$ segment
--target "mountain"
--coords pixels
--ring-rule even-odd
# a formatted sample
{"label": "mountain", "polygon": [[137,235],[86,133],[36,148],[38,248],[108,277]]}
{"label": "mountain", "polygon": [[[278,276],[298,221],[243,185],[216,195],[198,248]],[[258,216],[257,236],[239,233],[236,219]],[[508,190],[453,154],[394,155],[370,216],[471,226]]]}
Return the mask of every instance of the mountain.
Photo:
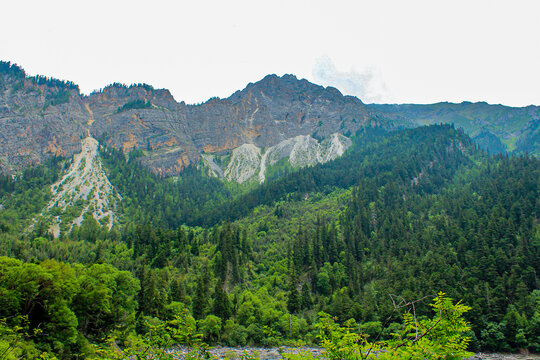
{"label": "mountain", "polygon": [[[28,77],[19,66],[0,62],[0,330],[0,352],[11,358],[88,358],[151,357],[176,345],[203,341],[210,344],[280,346],[301,341],[313,346],[325,328],[338,339],[381,339],[385,348],[396,337],[400,350],[413,322],[433,316],[427,298],[443,292],[471,308],[465,319],[471,323],[470,342],[454,328],[450,347],[440,342],[442,329],[432,328],[437,351],[454,352],[457,341],[472,348],[495,351],[540,350],[540,293],[537,275],[540,271],[539,178],[538,139],[538,108],[511,108],[488,104],[364,105],[360,100],[291,76],[268,76],[225,99],[212,99],[196,106],[176,102],[169,92],[143,84],[110,86],[84,97],[74,83],[41,77]],[[412,349],[426,356],[425,342],[412,337]],[[435,326],[448,320],[439,312]],[[514,154],[492,155],[505,150]]]}
{"label": "mountain", "polygon": [[5,172],[18,171],[29,165],[41,163],[50,156],[70,156],[81,151],[81,140],[89,134],[109,145],[127,152],[137,149],[145,150],[145,156],[140,160],[158,175],[176,175],[189,164],[198,163],[203,155],[223,155],[245,144],[251,144],[259,148],[267,148],[299,136],[311,136],[318,139],[324,139],[336,133],[349,135],[366,126],[384,125],[369,115],[365,105],[357,98],[342,95],[336,88],[318,86],[290,75],[280,77],[270,75],[225,99],[214,98],[200,105],[188,105],[176,102],[167,90],[158,90],[144,84],[128,85],[114,84],[84,97],[74,84],[40,77],[28,77],[18,66],[3,62],[0,68],[0,128],[2,135],[0,146],[0,169]]}
{"label": "mountain", "polygon": [[[145,154],[138,159],[156,174],[164,176],[178,175],[187,165],[202,163],[212,175],[234,181],[261,180],[266,179],[267,163],[273,165],[282,158],[289,159],[294,148],[295,157],[288,162],[292,168],[323,162],[340,155],[350,142],[349,138],[359,130],[368,127],[391,129],[437,123],[452,123],[462,128],[483,147],[493,152],[506,151],[539,155],[540,111],[538,107],[515,108],[477,103],[418,105],[365,105],[357,98],[343,95],[335,88],[316,85],[292,75],[269,75],[224,99],[213,98],[199,105],[189,105],[175,100],[168,90],[155,88],[145,84],[126,85],[115,83],[87,96],[82,95],[75,83],[38,76],[28,77],[20,66],[0,61],[0,171],[4,173],[16,173],[30,165],[40,164],[52,156],[68,157],[81,152],[83,139],[90,135],[103,144],[125,151],[142,150]],[[327,144],[338,145],[327,151]],[[303,152],[303,160],[298,160],[298,154]]]}
{"label": "mountain", "polygon": [[[83,151],[71,160],[52,158],[15,176],[0,176],[0,346],[18,357],[37,358],[43,351],[60,358],[111,358],[153,351],[195,341],[232,346],[281,346],[301,341],[314,346],[327,318],[348,327],[333,334],[350,334],[390,341],[404,328],[400,323],[433,315],[428,299],[441,292],[471,308],[464,318],[471,324],[469,348],[496,351],[539,350],[540,302],[537,275],[540,270],[539,182],[540,160],[531,156],[490,155],[480,149],[462,130],[448,124],[389,130],[379,127],[360,129],[342,156],[308,166],[292,168],[289,162],[340,152],[339,133],[322,140],[303,135],[264,149],[254,144],[243,145],[224,155],[210,154],[218,176],[251,168],[255,181],[239,184],[208,176],[209,167],[187,166],[179,177],[161,177],[143,163],[145,150],[125,152],[110,145],[99,146],[92,137],[82,138]],[[258,183],[263,155],[268,163],[275,160],[263,183]],[[64,219],[59,239],[49,230],[57,215]],[[456,348],[437,341],[437,350],[454,352]],[[106,214],[110,210],[115,216],[111,227]],[[445,314],[436,314],[439,322],[446,322]],[[439,328],[434,328],[434,341],[439,340]],[[87,203],[89,211],[77,222]],[[149,106],[143,100],[135,106]],[[451,331],[453,345],[457,332]]]}
{"label": "mountain", "polygon": [[501,105],[491,105],[484,102],[475,103],[464,102],[460,104],[450,103],[439,103],[427,105],[408,104],[398,105],[369,104],[368,108],[391,121],[416,126],[420,126],[429,124],[450,123],[462,128],[483,148],[493,153],[510,152],[521,154],[528,153],[540,157],[540,106],[530,106],[519,108],[509,107]]}

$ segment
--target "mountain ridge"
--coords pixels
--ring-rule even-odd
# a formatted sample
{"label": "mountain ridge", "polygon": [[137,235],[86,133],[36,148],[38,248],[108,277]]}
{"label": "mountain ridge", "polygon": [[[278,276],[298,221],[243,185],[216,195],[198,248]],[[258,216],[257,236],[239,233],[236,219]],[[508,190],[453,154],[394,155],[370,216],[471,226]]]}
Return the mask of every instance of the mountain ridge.
{"label": "mountain ridge", "polygon": [[[365,104],[358,98],[344,95],[336,88],[317,85],[289,74],[281,76],[269,75],[224,99],[214,98],[197,105],[189,105],[182,101],[178,103],[167,89],[156,89],[146,84],[125,85],[114,83],[88,95],[82,95],[75,83],[38,76],[29,78],[21,67],[7,62],[0,63],[0,173],[16,173],[28,166],[41,163],[51,156],[69,157],[81,151],[80,142],[89,131],[104,144],[129,152],[136,149],[143,150],[145,156],[139,160],[155,173],[162,176],[178,175],[187,165],[199,163],[204,155],[230,154],[235,149],[245,144],[251,144],[260,148],[267,148],[298,136],[310,136],[321,141],[335,133],[349,136],[366,127],[380,127],[389,129],[419,126],[428,123],[455,122],[478,140],[481,146],[497,152],[504,151],[529,152],[538,156],[540,107],[506,108],[493,113],[490,107],[477,110],[481,117],[486,112],[492,112],[492,117],[479,123],[493,125],[482,134],[478,132],[475,115],[464,118],[458,110],[455,117],[432,109],[435,105],[398,105]],[[509,114],[522,113],[523,121]]]}
{"label": "mountain ridge", "polygon": [[462,128],[483,148],[495,153],[504,152],[529,153],[540,157],[540,107],[531,105],[524,107],[513,107],[497,104],[489,104],[485,102],[465,102],[459,103],[441,102],[433,104],[420,105],[416,104],[371,104],[367,105],[371,110],[375,111],[391,120],[403,123],[413,123],[419,126],[440,123],[453,123],[457,126]]}
{"label": "mountain ridge", "polygon": [[[17,71],[3,65],[0,105],[0,126],[6,136],[0,139],[0,169],[4,172],[18,171],[26,166],[40,163],[49,156],[70,156],[80,151],[80,141],[88,131],[112,146],[127,152],[137,149],[145,150],[145,156],[141,161],[158,175],[176,175],[189,164],[198,163],[202,154],[218,154],[231,151],[244,144],[252,144],[258,147],[270,147],[284,140],[301,135],[312,135],[323,138],[336,132],[353,133],[362,126],[372,126],[370,117],[361,101],[343,96],[337,89],[318,86],[290,75],[280,77],[270,75],[225,99],[214,98],[198,105],[187,105],[174,99],[168,90],[154,88],[145,84],[125,85],[113,84],[87,96],[81,95],[77,87],[65,90],[62,82],[50,80],[44,85],[36,86],[35,81],[25,75],[23,70]],[[56,101],[47,102],[48,97]]]}

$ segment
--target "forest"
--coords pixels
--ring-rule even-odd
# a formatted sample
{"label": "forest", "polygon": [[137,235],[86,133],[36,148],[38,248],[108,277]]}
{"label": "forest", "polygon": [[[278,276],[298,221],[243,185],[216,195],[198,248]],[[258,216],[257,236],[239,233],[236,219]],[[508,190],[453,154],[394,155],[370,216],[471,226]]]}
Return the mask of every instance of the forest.
{"label": "forest", "polygon": [[[480,149],[467,135],[448,124],[389,132],[376,128],[360,130],[353,139],[353,146],[340,158],[324,164],[292,171],[263,184],[234,185],[208,176],[194,165],[174,179],[157,177],[137,162],[143,152],[131,152],[129,162],[121,151],[104,147],[100,154],[109,179],[122,196],[119,224],[109,230],[88,214],[81,224],[55,238],[49,230],[50,223],[38,217],[51,195],[50,187],[66,167],[64,159],[57,158],[14,177],[0,176],[0,358],[128,358],[168,358],[162,350],[175,344],[192,344],[204,354],[206,345],[246,346],[316,345],[325,348],[329,359],[363,359],[373,355],[372,348],[390,358],[462,358],[469,351],[540,351],[540,235],[539,212],[540,159],[530,156],[491,155]],[[452,349],[454,355],[430,355],[434,348]],[[439,332],[426,331],[440,323]],[[408,305],[396,308],[396,299]],[[418,339],[418,331],[430,333]]]}

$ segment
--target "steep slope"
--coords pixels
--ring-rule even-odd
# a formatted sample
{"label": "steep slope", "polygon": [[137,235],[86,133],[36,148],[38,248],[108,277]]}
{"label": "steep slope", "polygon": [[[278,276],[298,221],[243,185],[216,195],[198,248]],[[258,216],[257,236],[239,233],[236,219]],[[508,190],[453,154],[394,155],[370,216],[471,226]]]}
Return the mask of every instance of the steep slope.
{"label": "steep slope", "polygon": [[80,139],[85,136],[88,113],[81,98],[78,87],[73,83],[39,77],[27,77],[22,69],[14,65],[0,61],[0,173],[11,173],[19,171],[29,166],[43,163],[46,158],[57,156],[70,156],[80,150]]}
{"label": "steep slope", "polygon": [[82,140],[82,152],[73,156],[72,162],[66,174],[57,182],[51,186],[52,197],[43,214],[53,216],[53,231],[57,237],[60,229],[60,224],[64,219],[57,215],[60,210],[62,214],[69,213],[70,207],[79,207],[80,213],[75,212],[75,219],[69,224],[65,224],[68,230],[74,224],[80,226],[85,216],[89,213],[100,223],[111,230],[116,218],[116,204],[121,198],[110,182],[103,170],[101,161],[98,154],[98,142],[90,136]]}
{"label": "steep slope", "polygon": [[315,139],[328,139],[336,133],[349,136],[366,127],[379,127],[391,129],[437,123],[453,123],[463,128],[485,148],[495,151],[507,150],[519,153],[527,152],[540,156],[539,107],[514,108],[480,103],[417,105],[365,105],[358,98],[342,95],[336,88],[319,86],[291,75],[269,75],[225,99],[213,98],[200,105],[187,105],[174,99],[168,91],[143,84],[130,85],[113,84],[88,96],[82,96],[74,83],[38,76],[29,78],[21,68],[8,62],[0,62],[0,173],[14,173],[55,156],[69,157],[81,151],[80,141],[89,131],[106,144],[128,153],[139,148],[146,155],[138,159],[156,174],[165,176],[177,175],[190,164],[197,164],[202,158],[201,154],[222,156],[245,144],[252,144],[261,149],[267,149],[299,136],[309,136]]}
{"label": "steep slope", "polygon": [[[213,155],[203,156],[213,163],[213,169],[190,166],[179,177],[163,178],[153,174],[136,160],[137,152],[127,162],[123,152],[107,146],[101,153],[110,181],[123,197],[122,208],[126,221],[141,225],[149,221],[162,227],[176,228],[184,224],[195,226],[211,226],[227,219],[232,220],[239,218],[260,205],[309,197],[314,192],[324,193],[339,188],[347,189],[357,184],[362,179],[373,179],[374,174],[390,177],[390,171],[399,173],[402,181],[407,184],[414,184],[428,193],[453,177],[456,168],[469,163],[471,154],[481,154],[467,136],[449,126],[431,126],[392,132],[376,129],[369,129],[358,134],[349,150],[336,160],[292,170],[289,162],[290,157],[275,156],[276,164],[266,166],[265,181],[259,185],[238,187],[220,180],[219,174],[231,164],[236,164],[249,158],[252,165],[235,167],[250,170],[251,177],[249,181],[256,182],[261,174],[257,161],[269,160],[274,152],[267,149],[263,151],[253,145],[244,147],[238,152],[238,161],[232,161],[232,155],[221,157]],[[336,151],[341,150],[335,141],[342,137],[336,134],[334,143],[328,142],[325,147],[319,143],[321,149]],[[227,174],[234,174],[232,165]],[[285,154],[291,154],[292,145]],[[219,177],[207,176],[213,172]],[[328,155],[323,154],[319,157],[325,159]],[[284,166],[290,167],[285,171],[281,171]]]}
{"label": "steep slope", "polygon": [[294,168],[301,168],[307,166],[311,166],[333,160],[342,155],[345,151],[352,143],[350,139],[338,133],[334,133],[328,138],[324,140],[320,143],[310,136],[299,136],[283,141],[276,145],[271,147],[266,150],[261,161],[261,165],[259,175],[259,182],[264,182],[267,169],[275,164],[282,159],[287,158],[290,165]]}
{"label": "steep slope", "polygon": [[266,178],[267,171],[282,159],[286,159],[288,164],[293,168],[301,168],[327,162],[341,156],[352,143],[350,139],[336,132],[321,142],[308,135],[299,135],[281,142],[264,150],[253,144],[245,144],[232,150],[229,161],[223,170],[214,160],[223,163],[228,156],[218,156],[202,154],[202,166],[206,168],[208,175],[240,183],[253,179],[257,176],[259,182],[263,183]]}
{"label": "steep slope", "polygon": [[236,181],[240,183],[244,182],[256,174],[257,170],[260,166],[261,152],[259,148],[252,144],[245,144],[233,150],[231,160],[226,169],[224,175],[229,181]]}
{"label": "steep slope", "polygon": [[450,103],[441,103],[426,105],[405,104],[401,105],[384,105],[372,104],[368,105],[369,109],[381,116],[393,121],[411,126],[417,126],[442,123],[452,123],[462,128],[483,148],[495,153],[506,151],[521,154],[527,152],[536,156],[540,156],[540,106],[531,106],[520,108],[516,108],[499,105],[491,105],[484,102],[474,103],[464,102],[460,104]]}
{"label": "steep slope", "polygon": [[26,166],[39,163],[51,156],[70,156],[80,151],[80,140],[89,131],[107,144],[127,152],[137,149],[145,150],[145,156],[139,160],[159,175],[176,175],[187,166],[201,161],[201,153],[223,155],[245,144],[252,144],[259,148],[267,148],[299,135],[325,138],[334,133],[352,134],[362,127],[383,124],[371,118],[364,104],[357,98],[342,95],[336,88],[318,86],[290,75],[281,77],[270,75],[225,99],[214,98],[200,105],[188,105],[176,102],[167,90],[158,90],[144,84],[129,85],[114,84],[88,96],[82,96],[75,84],[52,79],[27,77],[20,67],[1,61],[0,68],[0,172],[18,171]]}
{"label": "steep slope", "polygon": [[200,211],[192,224],[201,225],[212,225],[226,219],[236,219],[246,215],[250,210],[262,205],[267,205],[285,199],[291,200],[309,197],[311,192],[324,192],[339,188],[349,188],[356,185],[361,181],[375,181],[374,175],[378,174],[380,180],[372,186],[383,186],[395,172],[400,176],[399,181],[429,193],[434,191],[453,178],[457,169],[467,166],[474,161],[481,161],[482,152],[475,148],[473,142],[461,131],[446,125],[422,127],[394,132],[385,132],[379,129],[370,129],[356,137],[352,149],[333,161],[305,167],[273,181],[266,182],[248,192],[223,202],[206,199],[206,203],[212,203],[211,212]]}

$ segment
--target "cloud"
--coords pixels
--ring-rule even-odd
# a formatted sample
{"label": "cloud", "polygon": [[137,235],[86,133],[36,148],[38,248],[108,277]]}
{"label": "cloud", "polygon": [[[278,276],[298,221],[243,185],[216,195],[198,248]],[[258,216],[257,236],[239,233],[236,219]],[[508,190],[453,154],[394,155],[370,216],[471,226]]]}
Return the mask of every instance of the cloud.
{"label": "cloud", "polygon": [[372,69],[364,69],[361,73],[352,69],[348,72],[339,71],[335,66],[331,59],[326,55],[318,59],[312,70],[312,74],[315,82],[325,86],[332,86],[337,88],[344,94],[356,96],[366,103],[380,103],[384,101],[388,102],[389,95],[386,85],[379,75]]}

